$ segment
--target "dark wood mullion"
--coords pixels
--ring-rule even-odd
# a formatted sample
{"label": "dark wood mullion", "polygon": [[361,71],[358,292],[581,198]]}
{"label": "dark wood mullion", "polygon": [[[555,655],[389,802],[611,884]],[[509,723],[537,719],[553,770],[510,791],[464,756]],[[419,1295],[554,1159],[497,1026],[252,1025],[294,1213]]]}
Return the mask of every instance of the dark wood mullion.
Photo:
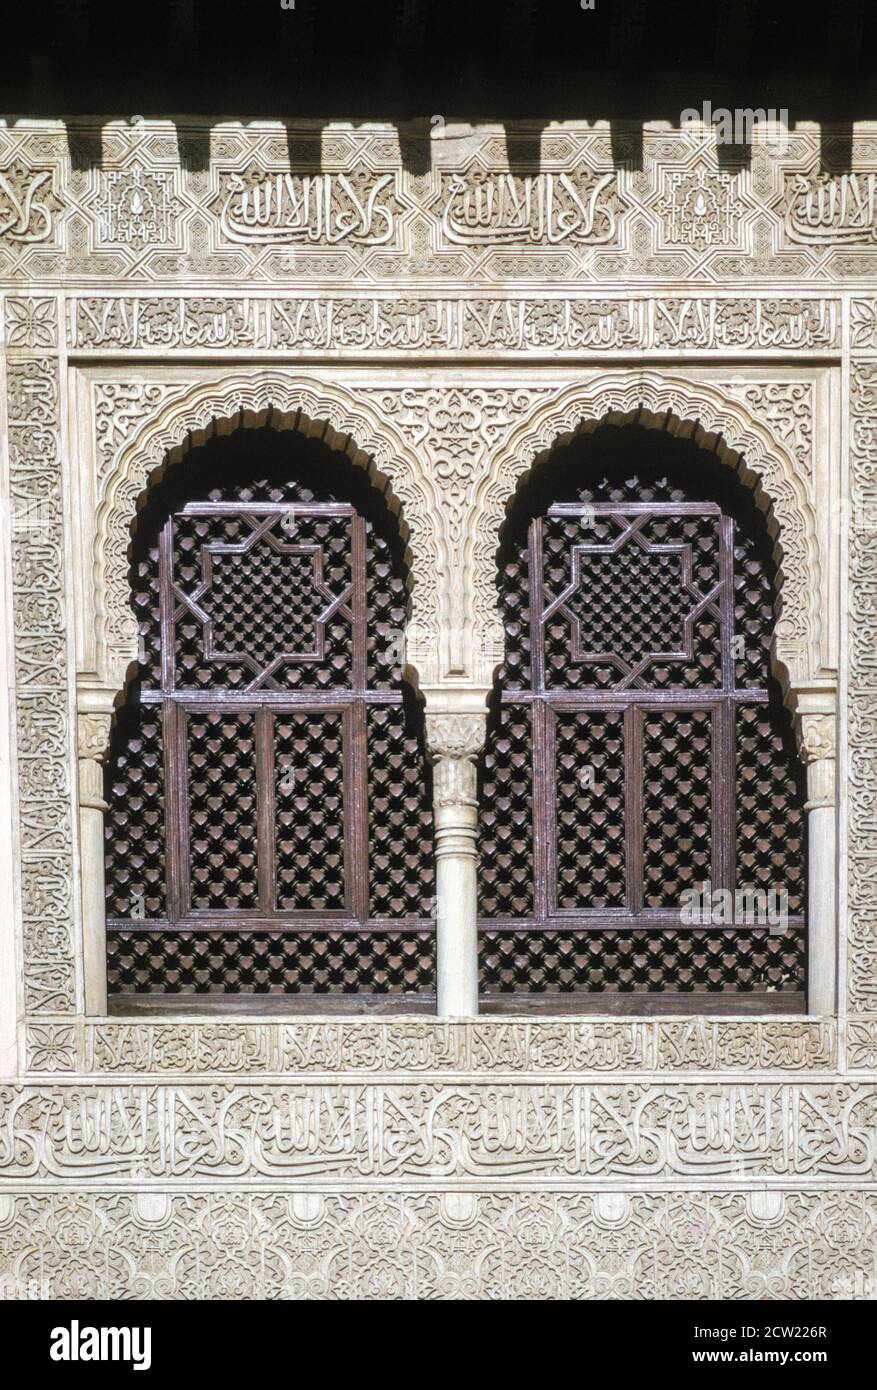
{"label": "dark wood mullion", "polygon": [[185,713],[173,699],[165,701],[166,816],[170,828],[166,848],[168,863],[168,902],[170,919],[177,921],[188,913],[190,904],[187,721]]}
{"label": "dark wood mullion", "polygon": [[[302,912],[292,915],[281,913],[264,916],[218,911],[188,916],[174,922],[164,919],[146,919],[136,924],[137,930],[158,935],[169,928],[198,934],[220,932],[243,936],[257,932],[280,938],[291,931],[314,933],[339,933],[365,935],[384,932],[413,935],[434,931],[434,919],[420,918],[376,919],[362,921],[339,912],[336,917],[325,911],[316,911],[312,917]],[[113,919],[106,924],[109,932],[131,932],[131,919]]]}
{"label": "dark wood mullion", "polygon": [[[479,1009],[483,1015],[514,1014],[532,1016],[613,1014],[617,1016],[648,1014],[653,1015],[712,1015],[729,1014],[746,1016],[805,1012],[804,994],[799,992],[756,993],[721,991],[669,991],[655,992],[631,991],[504,993],[492,990],[481,993]],[[136,1000],[162,999],[157,995],[128,996]]]}
{"label": "dark wood mullion", "polygon": [[720,576],[722,587],[720,602],[721,628],[722,690],[726,696],[737,688],[735,664],[733,657],[733,640],[735,633],[734,608],[734,522],[731,516],[723,516],[720,521]]}
{"label": "dark wood mullion", "polygon": [[277,906],[275,854],[276,817],[274,711],[264,706],[255,711],[256,785],[257,809],[257,868],[258,908],[261,913],[273,912]]}
{"label": "dark wood mullion", "polygon": [[349,503],[307,503],[239,501],[223,502],[188,502],[178,511],[178,515],[199,516],[228,515],[234,517],[245,517],[250,514],[265,517],[273,515],[282,516],[294,512],[303,516],[355,516],[355,511]]}
{"label": "dark wood mullion", "polygon": [[[363,697],[354,691],[334,688],[327,690],[289,690],[275,687],[270,689],[244,690],[215,688],[210,690],[211,707],[238,707],[250,709],[260,704],[275,708],[300,702],[309,706],[328,706],[334,708],[341,705],[355,703]],[[367,697],[368,703],[380,705],[398,705],[403,702],[399,690],[368,691]],[[174,691],[174,700],[179,704],[199,705],[204,703],[206,693],[202,688],[189,691]],[[164,697],[161,691],[141,691],[141,703],[160,703]]]}
{"label": "dark wood mullion", "polygon": [[649,518],[670,515],[721,515],[721,509],[718,503],[698,502],[611,502],[578,503],[560,503],[552,505],[547,511],[546,516],[561,518],[565,516],[578,517],[584,513],[622,517],[628,515],[644,515]]}
{"label": "dark wood mullion", "polygon": [[735,877],[734,869],[736,834],[735,814],[736,802],[734,730],[736,715],[736,706],[732,701],[723,699],[713,712],[712,782],[715,804],[713,810],[713,887],[733,890]]}
{"label": "dark wood mullion", "polygon": [[[607,930],[639,928],[657,932],[685,933],[699,930],[698,925],[681,922],[678,908],[649,908],[642,911],[634,917],[625,909],[596,910],[560,909],[548,919],[528,918],[479,918],[479,929],[496,934],[510,933],[525,934],[534,930],[574,929],[578,932],[599,934]],[[789,918],[790,926],[802,925],[804,920],[800,913]],[[716,929],[728,931],[732,928],[720,927]]]}
{"label": "dark wood mullion", "polygon": [[642,911],[644,896],[644,828],[642,816],[644,767],[643,760],[642,720],[644,711],[636,702],[630,702],[625,709],[623,730],[624,750],[625,841],[625,869],[627,904],[631,915],[637,915]]}
{"label": "dark wood mullion", "polygon": [[545,823],[543,876],[545,888],[543,902],[540,910],[544,916],[551,916],[557,912],[557,845],[558,829],[557,806],[557,777],[556,712],[541,701],[537,707],[540,718],[540,740],[542,751],[541,761],[544,767],[544,790],[540,798],[544,806]]}
{"label": "dark wood mullion", "polygon": [[[548,760],[550,752],[549,712],[544,699],[536,698],[531,711],[534,899],[535,915],[543,921],[548,915],[550,897],[548,882],[551,838],[553,831],[555,809],[552,797],[553,778]],[[539,697],[544,694],[544,646],[543,613],[544,606],[542,520],[537,518],[531,523],[529,541],[531,660],[531,680],[534,692]]]}
{"label": "dark wood mullion", "polygon": [[613,708],[625,708],[632,703],[649,706],[667,703],[676,706],[702,707],[704,703],[720,697],[738,703],[768,703],[769,693],[762,688],[743,689],[723,694],[720,688],[703,687],[692,690],[660,690],[635,688],[627,692],[600,689],[571,691],[566,689],[548,690],[538,695],[528,691],[509,691],[502,694],[502,704],[523,704],[541,701],[551,706],[569,706],[574,702],[576,709],[591,708],[601,711]]}
{"label": "dark wood mullion", "polygon": [[367,740],[366,705],[363,699],[343,711],[344,739],[346,754],[343,759],[345,791],[344,800],[345,898],[348,913],[361,922],[368,918],[369,894],[368,835]]}
{"label": "dark wood mullion", "polygon": [[720,521],[720,567],[722,590],[720,606],[723,679],[723,698],[713,717],[713,741],[711,778],[715,802],[713,824],[713,887],[733,890],[735,883],[736,837],[736,787],[735,740],[736,704],[732,697],[736,684],[736,664],[733,652],[733,641],[735,633],[734,604],[734,519],[730,516],[723,516]]}
{"label": "dark wood mullion", "polygon": [[159,594],[160,616],[161,676],[162,692],[171,693],[175,686],[175,628],[174,617],[175,599],[173,591],[173,518],[169,517],[162,527],[159,539]]}
{"label": "dark wood mullion", "polygon": [[554,894],[548,892],[550,865],[554,858],[552,841],[555,808],[551,796],[552,777],[549,761],[552,743],[549,727],[550,710],[542,700],[532,706],[533,774],[533,806],[534,828],[533,853],[534,881],[534,903],[537,916],[544,919],[548,916],[550,899]]}
{"label": "dark wood mullion", "polygon": [[175,676],[174,605],[174,518],[168,517],[158,535],[158,637],[161,661],[161,739],[164,756],[164,809],[165,831],[164,867],[168,914],[172,923],[178,922],[188,906],[188,892],[183,888],[186,860],[183,856],[183,821],[186,817],[183,802],[188,775],[184,749],[181,763],[181,747],[179,743],[179,726],[182,717],[175,702],[167,698],[174,687]]}
{"label": "dark wood mullion", "polygon": [[545,694],[544,667],[544,639],[542,615],[544,606],[542,521],[538,518],[531,523],[529,537],[530,611],[531,677],[531,684],[534,695],[537,699]]}
{"label": "dark wood mullion", "polygon": [[367,542],[365,519],[358,514],[351,517],[351,555],[353,630],[352,684],[358,698],[344,713],[346,755],[343,760],[345,777],[345,901],[352,916],[362,922],[367,921],[369,905],[368,762],[366,701],[368,673]]}

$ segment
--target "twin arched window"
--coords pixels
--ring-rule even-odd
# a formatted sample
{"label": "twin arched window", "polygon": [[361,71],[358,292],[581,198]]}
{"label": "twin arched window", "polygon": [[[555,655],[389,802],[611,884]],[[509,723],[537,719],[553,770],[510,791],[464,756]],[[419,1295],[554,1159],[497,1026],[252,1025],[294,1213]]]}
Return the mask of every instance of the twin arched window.
{"label": "twin arched window", "polygon": [[[495,686],[480,777],[480,966],[485,1007],[612,1007],[606,996],[635,995],[663,1006],[735,993],[749,1007],[803,1006],[803,791],[787,718],[768,668],[774,577],[764,524],[745,489],[691,446],[630,430],[603,430],[563,451],[520,493],[505,529],[498,577],[507,652]],[[406,612],[405,572],[398,530],[367,478],[315,440],[243,431],[208,445],[154,488],[138,523],[132,551],[132,591],[141,633],[141,661],[114,729],[106,786],[108,972],[111,995],[278,994],[303,1007],[349,994],[430,1009],[434,990],[434,886],[431,777],[423,741],[423,714],[398,665]]]}
{"label": "twin arched window", "polygon": [[519,496],[506,527],[498,575],[507,651],[495,687],[481,786],[481,978],[488,1004],[511,992],[568,1008],[571,993],[605,1010],[607,993],[660,996],[659,1008],[732,993],[741,1007],[804,1006],[804,785],[790,724],[768,661],[776,591],[765,522],[737,478],[693,445],[632,427],[605,428],[557,452]]}
{"label": "twin arched window", "polygon": [[132,588],[141,637],[141,663],[115,728],[106,780],[108,982],[110,993],[278,993],[306,999],[314,993],[429,993],[434,987],[434,878],[430,771],[424,754],[422,716],[396,665],[406,609],[405,574],[398,532],[369,481],[318,442],[266,432],[213,441],[185,469],[171,470],[139,518],[133,549]]}

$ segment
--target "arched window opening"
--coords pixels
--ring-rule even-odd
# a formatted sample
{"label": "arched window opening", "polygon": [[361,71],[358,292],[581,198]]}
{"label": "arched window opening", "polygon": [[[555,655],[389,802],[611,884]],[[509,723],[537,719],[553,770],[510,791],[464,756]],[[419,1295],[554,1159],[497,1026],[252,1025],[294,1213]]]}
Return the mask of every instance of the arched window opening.
{"label": "arched window opening", "polygon": [[777,582],[766,521],[735,474],[693,444],[631,426],[579,437],[534,472],[513,503],[503,534],[499,565],[500,605],[507,641],[493,693],[486,749],[480,768],[480,974],[483,1007],[610,1010],[625,996],[627,1010],[800,1011],[805,1005],[805,780],[778,684],[769,670]]}
{"label": "arched window opening", "polygon": [[265,429],[212,440],[154,485],[135,527],[130,579],[140,635],[139,665],[114,725],[105,782],[108,987],[116,1008],[132,995],[277,994],[300,997],[358,995],[362,1001],[429,1008],[434,989],[434,885],[431,775],[425,753],[422,708],[400,672],[407,598],[404,554],[395,520],[365,474],[319,441]]}

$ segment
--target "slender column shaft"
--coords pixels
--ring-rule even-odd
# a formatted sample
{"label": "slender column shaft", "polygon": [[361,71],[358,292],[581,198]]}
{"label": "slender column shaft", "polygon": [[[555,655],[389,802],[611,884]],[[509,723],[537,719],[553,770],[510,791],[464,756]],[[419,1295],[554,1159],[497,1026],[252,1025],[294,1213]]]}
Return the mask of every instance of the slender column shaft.
{"label": "slender column shaft", "polygon": [[85,1008],[87,1014],[106,1014],[107,1004],[104,829],[103,771],[108,741],[111,716],[107,713],[79,714],[78,727],[79,780],[80,860],[82,896]]}
{"label": "slender column shaft", "polygon": [[434,798],[436,853],[437,981],[437,1012],[441,1018],[475,1017],[478,1009],[477,912],[477,815],[475,758],[484,741],[485,719],[484,714],[459,714],[427,715],[427,738],[434,765]]}
{"label": "slender column shaft", "polygon": [[836,1011],[837,935],[836,815],[835,806],[835,723],[833,716],[822,714],[802,715],[800,734],[800,746],[807,765],[808,891],[807,909],[808,927],[808,1010],[811,1014],[832,1015]]}

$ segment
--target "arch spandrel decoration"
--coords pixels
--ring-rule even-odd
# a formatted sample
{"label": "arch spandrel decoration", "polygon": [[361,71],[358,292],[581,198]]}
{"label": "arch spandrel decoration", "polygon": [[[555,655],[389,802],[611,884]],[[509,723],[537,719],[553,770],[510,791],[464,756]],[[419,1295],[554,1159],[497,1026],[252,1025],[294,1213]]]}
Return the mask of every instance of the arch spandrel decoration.
{"label": "arch spandrel decoration", "polygon": [[137,652],[136,624],[129,603],[128,556],[132,523],[148,484],[202,443],[242,427],[298,431],[307,436],[320,438],[368,472],[375,486],[385,494],[392,511],[399,511],[412,585],[412,631],[418,638],[408,644],[408,660],[423,683],[436,679],[431,668],[439,622],[441,556],[434,506],[418,460],[394,429],[381,420],[366,398],[340,385],[298,380],[278,371],[254,375],[242,375],[198,385],[167,398],[120,449],[98,497],[93,575],[94,617],[100,679],[107,689],[121,688]]}
{"label": "arch spandrel decoration", "polygon": [[[555,448],[603,425],[623,426],[632,422],[694,441],[737,472],[767,516],[779,571],[779,605],[773,652],[775,672],[789,692],[817,683],[820,669],[821,587],[814,504],[789,452],[774,434],[715,384],[693,383],[651,371],[635,374],[611,372],[590,383],[564,388],[548,401],[536,404],[526,420],[511,430],[476,495],[471,528],[471,569],[477,621],[486,634],[494,634],[497,620],[495,570],[501,528],[515,491]],[[487,652],[492,641],[488,635],[480,645]]]}

